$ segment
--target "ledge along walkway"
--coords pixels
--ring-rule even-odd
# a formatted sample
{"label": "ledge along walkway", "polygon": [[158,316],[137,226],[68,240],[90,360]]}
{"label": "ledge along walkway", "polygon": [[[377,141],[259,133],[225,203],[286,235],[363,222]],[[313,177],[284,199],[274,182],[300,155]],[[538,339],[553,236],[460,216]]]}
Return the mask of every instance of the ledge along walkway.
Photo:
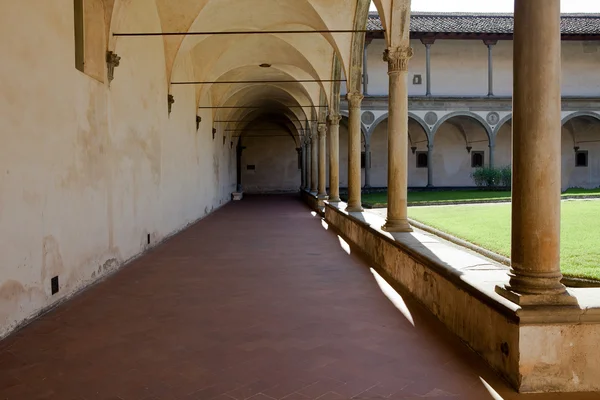
{"label": "ledge along walkway", "polygon": [[[600,399],[600,394],[563,394],[517,395],[473,353],[426,311],[409,298],[397,294],[359,258],[344,251],[338,238],[294,196],[252,197],[230,204],[123,268],[118,273],[67,302],[0,342],[0,400],[56,399],[65,400],[104,400],[297,399],[414,399],[426,397],[461,399]],[[499,397],[492,397],[490,390],[496,391]]]}

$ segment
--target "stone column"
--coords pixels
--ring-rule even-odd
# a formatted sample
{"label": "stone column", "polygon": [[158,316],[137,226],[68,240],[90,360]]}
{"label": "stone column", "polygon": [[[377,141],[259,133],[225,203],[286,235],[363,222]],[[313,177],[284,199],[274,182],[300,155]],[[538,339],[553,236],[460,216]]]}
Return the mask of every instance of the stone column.
{"label": "stone column", "polygon": [[349,130],[348,153],[348,205],[346,210],[349,212],[359,212],[363,211],[361,197],[361,115],[361,104],[364,96],[357,92],[347,94],[349,110],[349,121],[348,126]]}
{"label": "stone column", "polygon": [[408,87],[407,83],[408,73],[408,62],[413,53],[410,47],[387,48],[384,54],[384,61],[388,61],[389,89],[388,145],[388,212],[386,224],[381,228],[389,232],[408,232],[412,231],[407,218],[407,198],[408,176],[407,160],[408,146]]}
{"label": "stone column", "polygon": [[318,171],[318,197],[320,200],[324,200],[328,198],[326,190],[326,149],[327,131],[327,127],[325,123],[320,123],[318,126],[319,148]]}
{"label": "stone column", "polygon": [[303,144],[302,146],[296,149],[298,153],[298,158],[300,166],[301,174],[301,183],[300,188],[303,189],[305,185],[304,166],[304,149]]}
{"label": "stone column", "polygon": [[364,187],[366,188],[370,188],[371,187],[370,180],[371,182],[370,155],[370,138],[366,138],[365,141],[365,168],[364,166],[365,172],[365,183]]}
{"label": "stone column", "polygon": [[489,166],[490,168],[494,168],[495,164],[494,160],[495,150],[495,145],[491,144],[489,146]]}
{"label": "stone column", "polygon": [[490,97],[494,96],[493,91],[493,47],[496,43],[497,45],[497,40],[483,40],[484,44],[488,47],[488,96]]}
{"label": "stone column", "polygon": [[428,144],[427,163],[427,169],[428,167],[427,176],[428,180],[427,187],[434,187],[433,182],[433,151],[434,149],[433,144]]}
{"label": "stone column", "polygon": [[330,188],[329,199],[330,202],[340,202],[339,191],[339,127],[341,116],[339,115],[329,115],[329,184]]}
{"label": "stone column", "polygon": [[435,38],[422,38],[421,41],[426,47],[426,96],[431,96],[431,47],[435,42]]}
{"label": "stone column", "polygon": [[311,136],[311,183],[310,192],[316,194],[318,190],[318,165],[319,161],[318,150],[318,135],[312,131]]}
{"label": "stone column", "polygon": [[306,176],[305,181],[305,189],[310,192],[311,180],[311,171],[312,159],[311,148],[310,137],[307,137],[306,144],[305,142],[306,154],[306,159],[305,172]]}
{"label": "stone column", "polygon": [[512,241],[510,283],[504,287],[497,287],[498,292],[521,306],[536,305],[555,305],[574,304],[575,298],[567,296],[565,286],[561,284],[560,257],[561,132],[561,55],[560,0],[515,0],[513,134]]}

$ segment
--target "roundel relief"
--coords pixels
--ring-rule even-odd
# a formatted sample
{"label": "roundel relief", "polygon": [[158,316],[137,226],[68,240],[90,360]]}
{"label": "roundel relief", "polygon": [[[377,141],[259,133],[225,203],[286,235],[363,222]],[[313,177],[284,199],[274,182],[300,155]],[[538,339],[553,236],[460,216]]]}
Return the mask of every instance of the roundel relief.
{"label": "roundel relief", "polygon": [[363,113],[361,118],[362,122],[366,125],[371,125],[375,120],[375,116],[372,112],[368,111],[367,111]]}
{"label": "roundel relief", "polygon": [[487,122],[491,125],[496,125],[499,123],[500,117],[498,113],[494,112],[490,112],[487,116],[486,118]]}
{"label": "roundel relief", "polygon": [[438,117],[436,113],[434,112],[428,112],[425,116],[424,118],[425,122],[429,125],[433,125],[438,121]]}

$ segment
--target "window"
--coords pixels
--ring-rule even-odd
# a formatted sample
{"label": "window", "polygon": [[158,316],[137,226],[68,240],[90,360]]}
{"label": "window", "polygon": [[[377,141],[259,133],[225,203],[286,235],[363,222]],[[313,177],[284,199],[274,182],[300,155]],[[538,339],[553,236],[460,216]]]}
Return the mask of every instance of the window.
{"label": "window", "polygon": [[484,152],[482,151],[475,151],[471,153],[471,167],[474,168],[480,168],[484,166]]}
{"label": "window", "polygon": [[576,154],[576,167],[587,167],[588,165],[588,151],[577,151]]}
{"label": "window", "polygon": [[84,30],[84,9],[83,0],[74,0],[74,24],[75,46],[75,68],[84,73],[85,56],[84,51],[85,51]]}
{"label": "window", "polygon": [[365,169],[366,163],[366,152],[362,151],[364,152],[361,152],[361,169]]}
{"label": "window", "polygon": [[424,152],[422,151],[420,152],[416,152],[416,167],[419,168],[428,168],[428,152]]}

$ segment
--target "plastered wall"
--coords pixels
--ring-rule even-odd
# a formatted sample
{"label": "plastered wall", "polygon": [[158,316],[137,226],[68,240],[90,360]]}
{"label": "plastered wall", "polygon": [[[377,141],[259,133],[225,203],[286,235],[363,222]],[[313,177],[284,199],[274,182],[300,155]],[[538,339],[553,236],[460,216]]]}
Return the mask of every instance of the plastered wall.
{"label": "plastered wall", "polygon": [[242,155],[242,182],[244,193],[294,192],[299,190],[301,183],[301,170],[299,166],[298,153],[296,148],[300,147],[294,138],[285,129],[277,130],[277,125],[271,124],[262,124],[250,131],[242,137],[242,143],[245,148]]}
{"label": "plastered wall", "polygon": [[[456,96],[486,96],[488,92],[488,47],[480,40],[437,40],[431,47],[431,95]],[[596,42],[562,41],[562,91],[564,96],[597,96],[600,92],[600,77],[596,72],[600,59],[600,44]],[[499,41],[493,48],[493,91],[496,96],[508,96],[512,95],[513,55],[512,41]],[[388,95],[387,66],[382,57],[386,41],[377,38],[368,47],[368,95]],[[418,40],[410,40],[414,54],[409,64],[409,95],[414,96],[426,95],[426,55],[425,46]],[[418,85],[413,83],[414,75],[421,75],[422,83]]]}
{"label": "plastered wall", "polygon": [[[0,337],[42,310],[99,279],[158,242],[227,202],[234,188],[235,176],[231,161],[236,152],[212,137],[211,114],[204,114],[200,129],[196,130],[196,95],[193,87],[176,87],[172,92],[176,100],[170,118],[167,111],[168,78],[165,72],[163,39],[117,40],[114,50],[123,58],[109,90],[107,84],[74,69],[73,1],[49,0],[43,2],[20,1],[4,3],[0,33],[6,38],[16,38],[4,42],[4,60],[0,67],[0,208]],[[119,27],[133,31],[152,31],[161,30],[157,12],[146,0],[133,0],[121,3]],[[192,64],[183,60],[175,66],[175,77],[191,79]],[[59,276],[60,292],[50,295],[50,278]],[[22,24],[23,16],[27,16],[28,24]]]}

